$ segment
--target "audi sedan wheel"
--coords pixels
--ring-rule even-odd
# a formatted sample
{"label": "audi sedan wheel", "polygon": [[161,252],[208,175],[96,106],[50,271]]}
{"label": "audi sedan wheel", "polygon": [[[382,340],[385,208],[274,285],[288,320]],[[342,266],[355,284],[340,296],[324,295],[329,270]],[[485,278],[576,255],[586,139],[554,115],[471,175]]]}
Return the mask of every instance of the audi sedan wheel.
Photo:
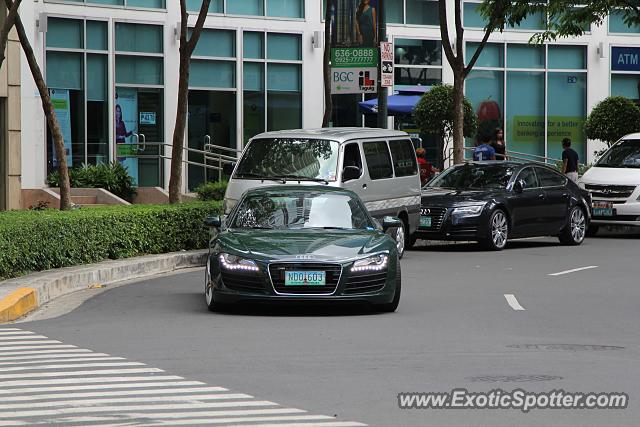
{"label": "audi sedan wheel", "polygon": [[487,237],[481,242],[486,249],[497,251],[504,249],[508,241],[509,225],[508,219],[505,212],[500,209],[496,209],[491,215],[489,219],[488,230],[489,232]]}

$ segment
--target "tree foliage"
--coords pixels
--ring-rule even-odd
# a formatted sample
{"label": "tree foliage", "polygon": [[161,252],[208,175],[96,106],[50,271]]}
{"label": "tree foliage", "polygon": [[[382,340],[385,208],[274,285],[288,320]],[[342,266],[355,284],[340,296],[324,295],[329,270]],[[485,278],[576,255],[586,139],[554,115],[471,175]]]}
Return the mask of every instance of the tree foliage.
{"label": "tree foliage", "polygon": [[596,105],[589,115],[585,123],[585,128],[586,136],[590,139],[595,139],[606,143],[610,146],[619,139],[624,136],[631,133],[640,132],[640,108],[631,100],[627,98],[619,96],[615,96],[607,98]]}
{"label": "tree foliage", "polygon": [[[454,120],[454,98],[453,94],[454,88],[450,85],[436,85],[430,91],[425,93],[418,103],[414,112],[414,118],[416,123],[422,132],[444,138],[450,137],[453,132]],[[471,137],[475,135],[477,128],[477,119],[471,103],[467,98],[464,98],[463,106],[464,112],[464,122],[463,131],[465,137]]]}

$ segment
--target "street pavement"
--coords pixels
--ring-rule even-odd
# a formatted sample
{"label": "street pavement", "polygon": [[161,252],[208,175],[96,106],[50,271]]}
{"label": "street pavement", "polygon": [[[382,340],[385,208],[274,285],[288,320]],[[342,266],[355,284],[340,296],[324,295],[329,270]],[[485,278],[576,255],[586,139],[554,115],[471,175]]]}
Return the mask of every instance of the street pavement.
{"label": "street pavement", "polygon": [[[637,426],[640,418],[640,265],[638,253],[640,237],[607,236],[588,239],[581,247],[562,247],[553,239],[534,239],[511,243],[503,253],[485,252],[470,244],[434,245],[407,252],[403,261],[403,296],[397,313],[376,315],[361,307],[292,309],[268,307],[246,307],[223,314],[208,313],[202,296],[204,274],[201,269],[118,287],[95,295],[88,291],[62,300],[30,318],[42,320],[6,325],[0,333],[0,426],[16,422],[79,425],[156,425],[180,424],[215,425],[288,426],[514,426]],[[495,389],[532,391],[627,392],[630,398],[627,409],[534,409],[527,413],[512,409],[399,409],[397,395],[401,392],[445,392],[461,387],[477,392]],[[30,331],[43,337],[35,340],[60,342],[24,345],[8,336],[28,337]],[[67,350],[75,356],[48,357],[56,350]],[[57,314],[73,310],[59,317],[46,319],[46,310]],[[10,359],[9,351],[26,353]]]}

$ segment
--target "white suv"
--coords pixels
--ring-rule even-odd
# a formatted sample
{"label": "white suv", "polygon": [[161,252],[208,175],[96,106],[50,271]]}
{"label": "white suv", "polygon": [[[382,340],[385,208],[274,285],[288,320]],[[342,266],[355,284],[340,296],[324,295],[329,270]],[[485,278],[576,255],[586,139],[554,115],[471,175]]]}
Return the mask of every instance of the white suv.
{"label": "white suv", "polygon": [[640,226],[640,133],[636,133],[625,136],[604,153],[602,157],[583,176],[580,181],[580,185],[591,193],[593,212],[590,230],[590,234],[595,234],[599,225],[611,225]]}

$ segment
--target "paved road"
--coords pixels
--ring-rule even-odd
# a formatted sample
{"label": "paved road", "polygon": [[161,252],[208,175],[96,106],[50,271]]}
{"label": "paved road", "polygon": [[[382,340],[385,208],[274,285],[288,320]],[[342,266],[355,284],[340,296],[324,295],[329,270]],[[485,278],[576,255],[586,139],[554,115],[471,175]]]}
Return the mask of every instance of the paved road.
{"label": "paved road", "polygon": [[[104,355],[95,357],[124,357],[113,363],[141,363],[145,365],[81,367],[83,361],[73,368],[49,368],[53,379],[69,371],[126,370],[119,374],[79,374],[80,378],[109,375],[125,377],[166,376],[163,397],[170,403],[157,402],[155,409],[144,409],[146,400],[126,404],[132,396],[109,404],[132,409],[113,410],[114,418],[73,418],[81,423],[126,419],[126,414],[173,413],[178,421],[199,423],[213,412],[229,409],[209,405],[220,402],[216,393],[249,394],[245,401],[259,406],[240,409],[281,409],[286,416],[318,416],[285,423],[276,412],[274,421],[247,425],[353,425],[356,421],[372,426],[538,426],[542,425],[591,426],[636,426],[640,417],[640,274],[639,239],[612,237],[589,239],[579,248],[560,247],[552,238],[511,243],[509,249],[500,253],[479,252],[473,245],[435,246],[408,252],[403,262],[403,297],[397,314],[372,314],[365,310],[294,310],[249,308],[226,314],[208,313],[202,298],[202,271],[193,271],[116,288],[95,296],[70,313],[54,319],[10,325]],[[627,392],[630,396],[629,408],[621,410],[534,410],[526,414],[516,410],[472,410],[398,409],[398,392],[442,392],[461,387],[474,391],[522,389],[537,392],[559,389],[586,392]],[[56,413],[52,397],[43,397],[41,407],[53,411],[26,420],[31,423],[70,415]],[[180,387],[202,388],[201,396],[183,403],[171,399]],[[91,397],[70,396],[63,408],[84,406]],[[0,365],[0,381],[19,381],[25,388],[32,378],[5,377]],[[86,408],[72,417],[109,415],[109,408],[98,414]],[[129,369],[162,369],[130,374]],[[256,402],[276,402],[283,406],[264,406]],[[0,426],[7,410],[0,405]],[[310,412],[285,412],[293,408]],[[178,387],[171,382],[188,382]],[[90,384],[85,391],[95,393]],[[217,392],[216,386],[230,391]],[[582,267],[592,268],[564,273]]]}

